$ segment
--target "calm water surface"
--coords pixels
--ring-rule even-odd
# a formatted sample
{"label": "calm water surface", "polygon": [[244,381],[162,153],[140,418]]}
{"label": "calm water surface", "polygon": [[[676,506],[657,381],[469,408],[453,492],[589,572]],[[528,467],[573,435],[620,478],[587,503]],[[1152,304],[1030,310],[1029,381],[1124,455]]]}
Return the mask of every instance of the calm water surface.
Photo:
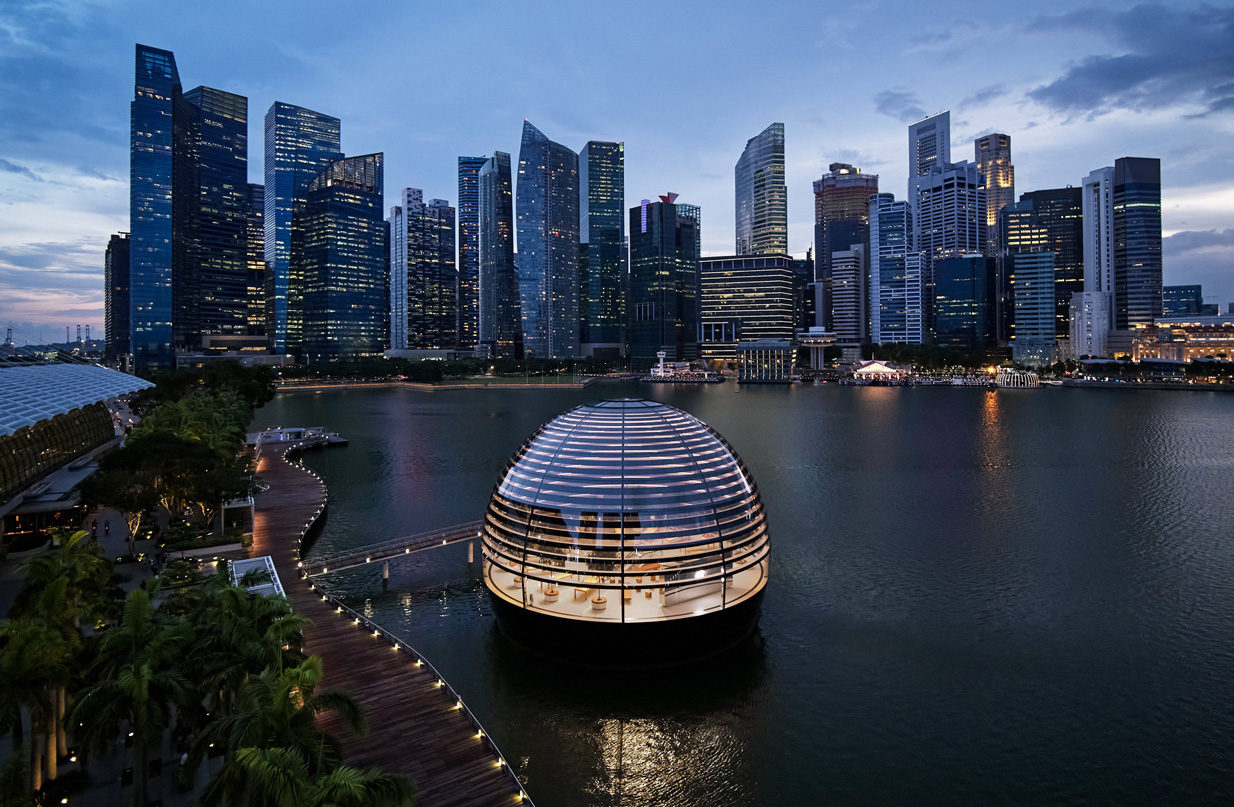
{"label": "calm water surface", "polygon": [[330,488],[330,515],[314,551],[328,551],[478,519],[507,459],[536,427],[574,405],[607,397],[650,396],[693,413],[719,431],[746,461],[764,496],[772,531],[772,571],[758,634],[738,650],[700,665],[667,671],[610,673],[530,656],[501,637],[464,545],[429,551],[392,565],[390,587],[383,592],[378,569],[330,575],[325,585],[432,658],[486,725],[540,807],[647,805],[971,804],[1228,803],[1234,798],[1234,394],[1052,389],[995,392],[947,388],[740,387],[730,384],[701,387],[609,386],[583,390],[339,391],[282,395],[258,413],[258,425],[322,425],[350,437],[351,446],[306,455]]}

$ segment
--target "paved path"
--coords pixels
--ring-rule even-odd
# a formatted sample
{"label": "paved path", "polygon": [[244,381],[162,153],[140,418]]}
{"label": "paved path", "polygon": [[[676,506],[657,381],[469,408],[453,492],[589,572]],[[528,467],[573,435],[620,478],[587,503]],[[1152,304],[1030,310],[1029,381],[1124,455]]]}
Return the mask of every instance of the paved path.
{"label": "paved path", "polygon": [[358,700],[371,728],[365,738],[356,738],[336,722],[326,721],[324,727],[344,741],[348,763],[357,766],[377,765],[389,771],[406,774],[416,781],[418,807],[531,804],[504,760],[467,709],[426,660],[388,634],[332,601],[327,601],[298,570],[300,536],[325,506],[326,492],[323,482],[310,472],[286,460],[279,447],[263,452],[257,473],[270,487],[257,498],[252,556],[272,555],[280,580],[295,610],[314,622],[305,632],[305,652],[321,656],[326,674],[325,687],[346,690]]}

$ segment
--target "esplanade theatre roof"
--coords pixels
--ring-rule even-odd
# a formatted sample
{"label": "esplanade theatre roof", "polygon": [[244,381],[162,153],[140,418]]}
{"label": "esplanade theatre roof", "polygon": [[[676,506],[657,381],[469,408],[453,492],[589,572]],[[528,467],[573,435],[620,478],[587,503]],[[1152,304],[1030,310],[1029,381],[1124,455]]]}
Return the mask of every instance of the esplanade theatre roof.
{"label": "esplanade theatre roof", "polygon": [[153,386],[150,382],[134,376],[94,365],[84,364],[46,364],[28,366],[0,367],[0,436],[6,436],[35,423],[78,408]]}

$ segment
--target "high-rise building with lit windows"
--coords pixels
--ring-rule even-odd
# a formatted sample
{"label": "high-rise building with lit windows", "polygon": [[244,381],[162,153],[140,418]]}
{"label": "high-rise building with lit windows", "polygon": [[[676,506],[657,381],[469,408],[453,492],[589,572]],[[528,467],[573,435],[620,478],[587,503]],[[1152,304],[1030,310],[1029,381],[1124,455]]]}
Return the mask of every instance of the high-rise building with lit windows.
{"label": "high-rise building with lit windows", "polygon": [[425,204],[421,189],[404,188],[400,204],[391,208],[389,222],[391,230],[390,245],[390,347],[396,349],[450,349],[457,345],[457,322],[458,274],[455,268],[455,211],[446,200],[434,199]]}
{"label": "high-rise building with lit windows", "polygon": [[913,178],[929,174],[933,168],[945,166],[950,163],[950,118],[949,111],[943,111],[910,125],[909,130],[909,172],[910,186]]}
{"label": "high-rise building with lit windows", "polygon": [[580,248],[579,261],[580,355],[616,359],[623,354],[623,283],[626,259],[624,187],[624,143],[589,141],[579,155]]}
{"label": "high-rise building with lit windows", "polygon": [[658,351],[665,351],[668,361],[690,361],[698,358],[700,300],[699,295],[700,232],[701,216],[699,206],[676,203],[677,193],[659,196],[659,201],[644,200],[630,211],[630,274],[627,304],[629,355],[633,367],[646,368],[656,361]]}
{"label": "high-rise building with lit windows", "polygon": [[[834,293],[833,252],[851,253],[853,245],[859,245],[862,256],[867,256],[867,263],[859,268],[856,291],[861,295],[860,310],[868,313],[869,299],[868,275],[869,213],[869,197],[878,192],[878,175],[864,174],[855,166],[834,162],[822,177],[813,183],[815,202],[815,243],[817,250],[817,282],[822,283],[822,326],[828,330],[834,330]],[[861,342],[869,330],[868,323],[863,322],[860,335],[854,339]],[[851,262],[852,255],[846,255],[845,262]],[[846,293],[854,290],[846,287]],[[846,278],[845,284],[853,282]]]}
{"label": "high-rise building with lit windows", "polygon": [[735,167],[736,255],[786,254],[788,250],[787,190],[785,180],[785,124],[776,122],[770,125],[758,135],[748,141]]}
{"label": "high-rise building with lit windows", "polygon": [[1114,328],[1125,331],[1138,325],[1152,325],[1154,320],[1161,316],[1162,260],[1161,177],[1160,159],[1124,157],[1115,161],[1113,181],[1114,301]]}
{"label": "high-rise building with lit windows", "polygon": [[908,202],[895,200],[893,193],[878,193],[869,198],[870,222],[871,311],[871,341],[878,344],[889,343],[922,344],[924,337],[923,277],[921,255],[914,250],[912,209]]}
{"label": "high-rise building with lit windows", "polygon": [[976,138],[974,142],[975,162],[979,172],[985,180],[986,202],[982,217],[987,230],[985,255],[996,258],[999,252],[998,237],[998,211],[1015,200],[1014,167],[1011,160],[1011,137],[999,132]]}
{"label": "high-rise building with lit windows", "polygon": [[252,337],[265,336],[268,317],[271,312],[267,295],[272,289],[272,282],[264,256],[264,184],[248,184],[246,220],[247,239],[246,252],[248,299],[246,318],[248,335]]}
{"label": "high-rise building with lit windows", "polygon": [[938,259],[973,254],[984,254],[986,231],[981,215],[985,205],[983,180],[975,164],[966,161],[958,163],[932,166],[928,173],[912,178],[914,247],[922,256],[923,278],[923,299],[927,342],[933,342],[934,326],[932,311],[933,297],[933,265]]}
{"label": "high-rise building with lit windows", "polygon": [[524,121],[519,160],[516,194],[518,268],[520,287],[525,290],[521,300],[524,328],[524,350],[536,357],[566,358],[579,356],[579,156],[567,147],[552,141],[528,121]]}
{"label": "high-rise building with lit windows", "polygon": [[291,248],[294,233],[293,212],[296,201],[302,198],[310,183],[332,162],[341,158],[339,119],[295,105],[275,101],[266,113],[264,124],[265,150],[265,258],[273,277],[273,319],[267,331],[271,346],[276,353],[290,353],[298,350],[302,334],[302,308],[303,278],[293,274]]}
{"label": "high-rise building with lit windows", "polygon": [[794,337],[794,307],[792,258],[787,255],[704,257],[699,261],[700,309],[699,346],[701,357],[709,361],[736,362],[738,343],[765,339],[790,340]]}
{"label": "high-rise building with lit windows", "polygon": [[498,151],[484,163],[478,174],[478,246],[479,264],[478,287],[478,330],[477,355],[487,358],[511,358],[520,359],[524,356],[518,279],[515,264],[513,203],[510,154]]}
{"label": "high-rise building with lit windows", "polygon": [[379,153],[333,160],[308,184],[294,207],[291,250],[293,273],[303,278],[303,321],[302,358],[306,364],[380,357],[386,340],[387,276],[387,228],[382,215],[383,195],[383,155]]}
{"label": "high-rise building with lit windows", "polygon": [[457,266],[459,278],[458,321],[458,345],[461,349],[470,350],[475,348],[478,336],[479,274],[479,172],[487,161],[487,157],[458,156],[458,171],[457,232],[458,250]]}
{"label": "high-rise building with lit windows", "polygon": [[104,285],[105,321],[104,325],[105,345],[105,361],[116,362],[129,353],[129,295],[130,238],[128,233],[118,233],[110,237],[105,254],[105,274]]}

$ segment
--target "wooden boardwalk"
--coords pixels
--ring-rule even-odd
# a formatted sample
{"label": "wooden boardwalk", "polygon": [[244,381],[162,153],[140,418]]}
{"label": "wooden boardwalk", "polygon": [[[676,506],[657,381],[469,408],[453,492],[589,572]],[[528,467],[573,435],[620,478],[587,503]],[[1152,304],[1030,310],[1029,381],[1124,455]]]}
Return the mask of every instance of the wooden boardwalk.
{"label": "wooden boardwalk", "polygon": [[392,772],[402,773],[416,781],[418,807],[531,804],[516,777],[476,719],[428,661],[384,630],[322,595],[298,569],[300,538],[325,507],[326,489],[319,477],[286,459],[283,444],[266,448],[258,464],[258,474],[270,487],[257,498],[252,556],[270,555],[293,608],[314,622],[305,631],[305,653],[321,656],[326,674],[324,687],[348,691],[360,704],[369,723],[368,736],[357,738],[336,721],[325,721],[324,727],[344,741],[347,763],[358,766],[376,765]]}

